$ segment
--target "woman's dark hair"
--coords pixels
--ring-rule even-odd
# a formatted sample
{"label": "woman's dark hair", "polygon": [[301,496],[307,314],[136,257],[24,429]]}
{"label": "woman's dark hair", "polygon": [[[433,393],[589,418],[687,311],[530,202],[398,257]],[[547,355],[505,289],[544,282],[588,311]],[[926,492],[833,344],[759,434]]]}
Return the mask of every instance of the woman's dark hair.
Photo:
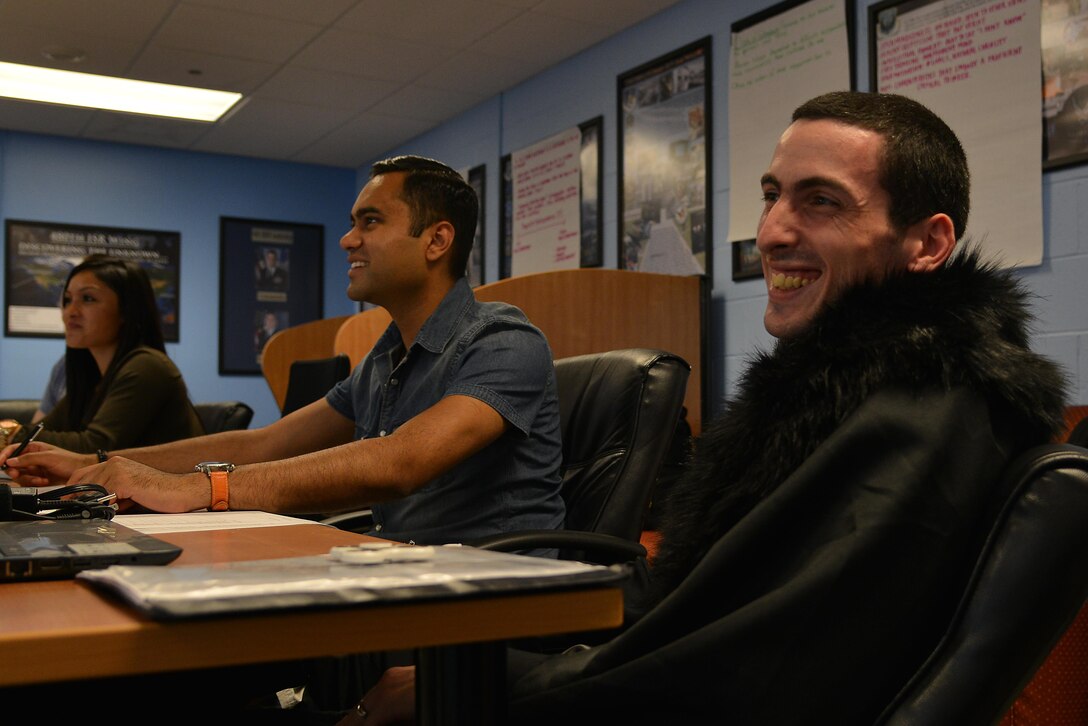
{"label": "woman's dark hair", "polygon": [[100,372],[90,350],[67,347],[66,352],[66,382],[69,407],[67,426],[70,430],[83,430],[96,413],[115,374],[117,365],[129,352],[141,345],[165,352],[161,323],[161,317],[149,277],[144,269],[132,262],[107,255],[90,255],[72,269],[65,282],[65,292],[72,278],[82,272],[90,272],[117,295],[121,324],[116,352],[104,374]]}

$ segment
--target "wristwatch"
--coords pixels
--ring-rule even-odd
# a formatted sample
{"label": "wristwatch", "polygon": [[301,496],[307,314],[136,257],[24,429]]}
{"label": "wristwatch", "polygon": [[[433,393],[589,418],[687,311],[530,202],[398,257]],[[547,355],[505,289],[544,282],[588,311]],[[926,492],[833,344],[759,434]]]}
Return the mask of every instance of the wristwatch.
{"label": "wristwatch", "polygon": [[234,464],[227,462],[200,462],[194,468],[198,471],[203,472],[209,479],[211,483],[211,500],[208,510],[215,511],[225,511],[229,509],[228,474],[236,468]]}

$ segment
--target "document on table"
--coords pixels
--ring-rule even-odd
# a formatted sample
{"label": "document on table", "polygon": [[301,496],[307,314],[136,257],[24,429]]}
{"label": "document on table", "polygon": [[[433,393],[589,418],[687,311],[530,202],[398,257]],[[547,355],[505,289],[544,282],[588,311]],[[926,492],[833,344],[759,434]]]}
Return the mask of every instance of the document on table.
{"label": "document on table", "polygon": [[205,565],[164,567],[117,565],[81,573],[78,578],[119,594],[150,617],[167,619],[203,615],[297,608],[321,607],[469,596],[487,593],[515,593],[586,586],[618,586],[629,573],[621,566],[604,566],[489,551],[453,545],[430,547],[395,546],[390,543],[335,547],[326,555]]}
{"label": "document on table", "polygon": [[146,514],[118,515],[114,518],[117,523],[147,534],[194,531],[202,531],[295,525],[300,524],[315,524],[312,520],[258,511],[231,511],[221,512],[201,511],[178,514]]}

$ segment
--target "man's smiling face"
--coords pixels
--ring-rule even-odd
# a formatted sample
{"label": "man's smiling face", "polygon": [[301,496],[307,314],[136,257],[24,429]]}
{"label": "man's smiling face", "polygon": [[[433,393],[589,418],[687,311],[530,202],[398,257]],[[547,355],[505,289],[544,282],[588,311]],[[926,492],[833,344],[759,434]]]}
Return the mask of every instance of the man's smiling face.
{"label": "man's smiling face", "polygon": [[862,280],[883,278],[889,271],[905,268],[909,257],[901,234],[894,229],[889,218],[890,198],[880,183],[880,159],[884,141],[878,133],[829,119],[795,121],[781,137],[762,183],[764,208],[758,227],[757,243],[768,288],[768,301],[764,320],[767,331],[778,338],[789,337],[805,329],[825,305]]}

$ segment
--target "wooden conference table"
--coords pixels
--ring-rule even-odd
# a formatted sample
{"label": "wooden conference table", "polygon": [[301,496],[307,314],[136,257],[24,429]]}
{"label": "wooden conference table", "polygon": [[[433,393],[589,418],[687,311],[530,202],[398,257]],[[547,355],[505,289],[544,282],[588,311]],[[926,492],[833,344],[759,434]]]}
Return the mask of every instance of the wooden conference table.
{"label": "wooden conference table", "polygon": [[[616,627],[622,621],[622,596],[619,588],[598,586],[550,592],[474,596],[467,598],[166,621],[154,621],[78,580],[0,583],[0,687],[40,684],[94,677],[112,677],[300,659],[372,651],[420,649],[417,677],[420,723],[496,723],[502,721],[506,639]],[[324,554],[330,547],[367,541],[368,537],[317,524],[156,534],[184,549],[172,566]]]}

